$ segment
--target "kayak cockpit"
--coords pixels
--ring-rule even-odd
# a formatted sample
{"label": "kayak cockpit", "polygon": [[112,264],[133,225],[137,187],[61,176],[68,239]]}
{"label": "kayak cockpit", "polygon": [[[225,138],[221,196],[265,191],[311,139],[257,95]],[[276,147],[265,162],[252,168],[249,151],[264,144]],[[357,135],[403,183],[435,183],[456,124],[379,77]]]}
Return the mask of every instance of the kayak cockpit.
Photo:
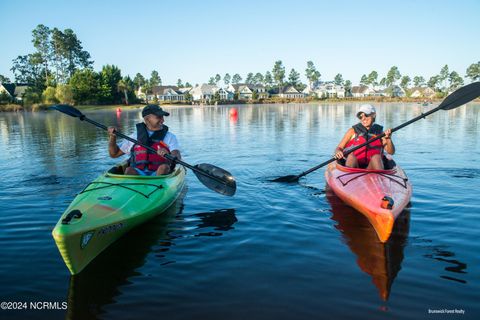
{"label": "kayak cockpit", "polygon": [[[396,164],[394,160],[391,156],[387,154],[382,157],[383,164],[384,166],[384,170],[368,170],[371,171],[394,171],[396,167]],[[358,168],[350,168],[345,166],[346,162],[346,159],[342,158],[342,159],[336,161],[337,165],[342,166],[340,167],[351,169],[361,169],[359,170],[364,171],[367,169],[362,167]]]}

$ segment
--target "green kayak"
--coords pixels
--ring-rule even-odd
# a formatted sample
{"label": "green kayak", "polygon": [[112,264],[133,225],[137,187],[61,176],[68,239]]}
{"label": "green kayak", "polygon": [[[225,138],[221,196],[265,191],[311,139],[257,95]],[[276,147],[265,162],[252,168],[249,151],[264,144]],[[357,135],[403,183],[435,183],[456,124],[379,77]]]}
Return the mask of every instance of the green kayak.
{"label": "green kayak", "polygon": [[91,261],[111,244],[131,229],[143,223],[164,211],[175,202],[181,193],[185,183],[186,169],[182,166],[178,166],[172,174],[161,176],[127,176],[122,174],[124,168],[120,165],[111,169],[86,186],[75,198],[63,214],[53,230],[52,234],[58,248],[71,274],[76,274],[82,271]]}

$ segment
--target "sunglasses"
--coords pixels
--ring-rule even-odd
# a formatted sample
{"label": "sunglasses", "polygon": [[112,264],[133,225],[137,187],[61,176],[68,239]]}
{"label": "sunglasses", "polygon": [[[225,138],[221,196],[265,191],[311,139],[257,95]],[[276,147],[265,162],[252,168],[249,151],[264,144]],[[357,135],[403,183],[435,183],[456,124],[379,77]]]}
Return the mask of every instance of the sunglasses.
{"label": "sunglasses", "polygon": [[362,119],[365,117],[370,117],[374,114],[373,113],[369,114],[361,113],[356,117],[361,120]]}

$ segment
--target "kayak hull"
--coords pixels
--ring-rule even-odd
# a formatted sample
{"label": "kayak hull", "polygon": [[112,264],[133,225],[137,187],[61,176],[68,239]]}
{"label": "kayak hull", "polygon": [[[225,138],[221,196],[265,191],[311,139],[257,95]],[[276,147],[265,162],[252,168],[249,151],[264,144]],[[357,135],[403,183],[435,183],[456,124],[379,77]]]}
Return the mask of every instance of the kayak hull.
{"label": "kayak hull", "polygon": [[64,261],[73,276],[80,272],[98,255],[119,238],[133,228],[145,222],[164,211],[175,202],[181,193],[185,183],[185,168],[178,166],[176,170],[169,175],[159,176],[129,176],[107,172],[103,174],[91,183],[81,192],[75,198],[60,218],[52,233],[54,239]]}
{"label": "kayak hull", "polygon": [[[337,162],[331,162],[326,170],[325,175],[328,187],[344,202],[361,213],[367,218],[374,228],[378,236],[379,240],[383,243],[389,239],[396,219],[409,203],[412,193],[412,187],[405,173],[400,167],[395,165],[390,170],[371,170],[345,167]],[[394,164],[393,159],[390,159]]]}

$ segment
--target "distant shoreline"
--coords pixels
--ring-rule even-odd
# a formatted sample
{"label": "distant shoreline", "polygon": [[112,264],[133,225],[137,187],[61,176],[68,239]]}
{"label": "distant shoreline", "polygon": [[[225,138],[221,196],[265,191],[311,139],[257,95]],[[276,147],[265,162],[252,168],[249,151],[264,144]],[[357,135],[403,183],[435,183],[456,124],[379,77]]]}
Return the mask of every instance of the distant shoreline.
{"label": "distant shoreline", "polygon": [[[443,99],[408,98],[370,97],[366,98],[354,98],[332,99],[290,99],[274,100],[270,99],[261,101],[237,101],[229,103],[209,104],[193,104],[177,103],[173,104],[165,103],[159,103],[163,107],[193,107],[222,106],[241,105],[264,104],[297,104],[301,103],[310,104],[316,104],[333,103],[337,104],[342,103],[360,103],[364,102],[375,103],[414,103],[423,104],[427,103],[429,105],[433,103],[442,101]],[[122,105],[114,104],[116,105],[77,105],[76,107],[81,110],[107,110],[121,108],[121,110],[126,110],[139,109],[143,108],[146,104]],[[27,108],[17,104],[7,104],[5,105],[0,105],[0,112],[16,112],[23,111],[28,112],[45,111],[48,107],[48,105],[35,105]],[[480,102],[480,97],[472,101],[475,102]]]}

